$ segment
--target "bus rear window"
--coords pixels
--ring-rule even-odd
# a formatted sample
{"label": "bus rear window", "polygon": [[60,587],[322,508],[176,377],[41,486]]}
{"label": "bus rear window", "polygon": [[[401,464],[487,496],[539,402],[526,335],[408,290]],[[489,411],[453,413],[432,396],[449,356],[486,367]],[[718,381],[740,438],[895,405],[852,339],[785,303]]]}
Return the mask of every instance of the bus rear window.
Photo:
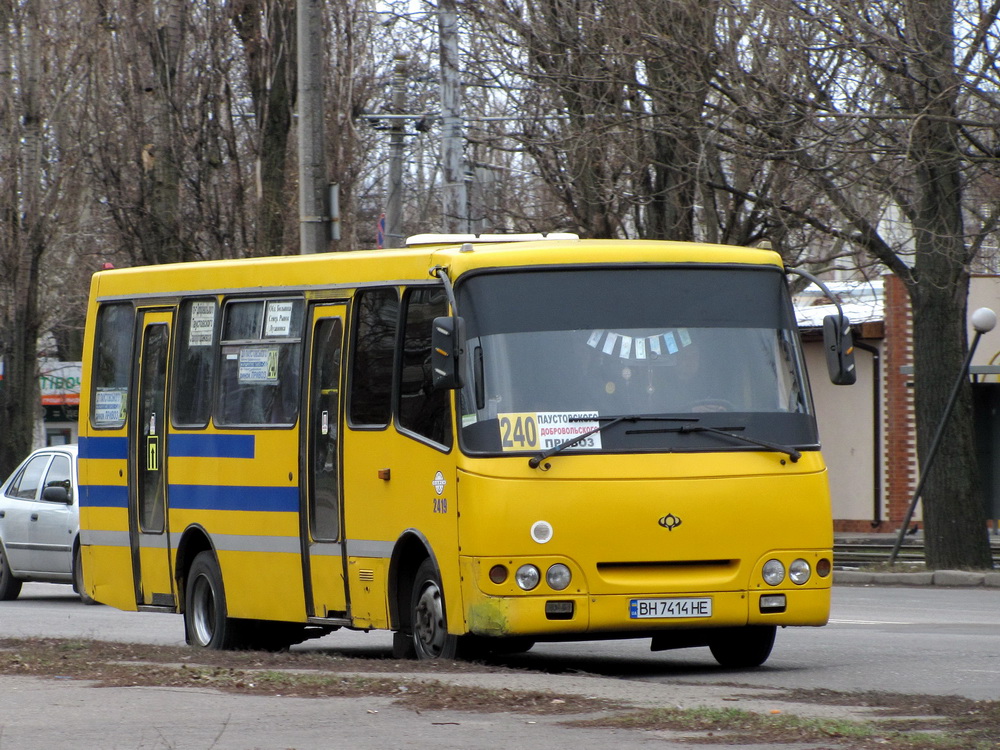
{"label": "bus rear window", "polygon": [[99,429],[114,429],[124,427],[126,420],[131,368],[134,319],[134,309],[130,303],[104,304],[98,312],[95,340],[92,382],[91,424]]}

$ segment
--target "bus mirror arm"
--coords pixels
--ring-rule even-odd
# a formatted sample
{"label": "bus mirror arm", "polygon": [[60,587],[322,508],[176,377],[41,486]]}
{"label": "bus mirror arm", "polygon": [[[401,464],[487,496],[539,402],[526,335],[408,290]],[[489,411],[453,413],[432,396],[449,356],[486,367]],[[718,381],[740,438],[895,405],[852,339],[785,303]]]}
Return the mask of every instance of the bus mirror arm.
{"label": "bus mirror arm", "polygon": [[457,315],[457,304],[452,283],[445,266],[434,266],[430,271],[430,275],[441,280],[451,309],[452,316],[435,318],[432,325],[432,350],[431,354],[432,376],[432,384],[434,388],[451,390],[461,387],[464,379],[462,375],[463,349],[465,338],[464,320]]}
{"label": "bus mirror arm", "polygon": [[806,271],[795,268],[786,268],[787,272],[800,276],[817,285],[837,308],[837,314],[826,316],[823,322],[823,339],[829,376],[832,383],[836,385],[853,385],[857,378],[854,354],[853,337],[849,321],[837,297],[821,279]]}

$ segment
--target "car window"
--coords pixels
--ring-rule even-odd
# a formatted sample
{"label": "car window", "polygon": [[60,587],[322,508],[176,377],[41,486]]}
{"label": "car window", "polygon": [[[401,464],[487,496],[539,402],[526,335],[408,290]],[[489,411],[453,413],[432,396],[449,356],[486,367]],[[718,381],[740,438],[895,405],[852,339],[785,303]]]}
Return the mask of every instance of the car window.
{"label": "car window", "polygon": [[73,494],[71,475],[71,465],[68,457],[60,455],[55,455],[46,475],[44,487],[59,486],[64,487],[72,500]]}
{"label": "car window", "polygon": [[46,455],[40,455],[32,458],[28,461],[8,489],[7,494],[13,497],[32,500],[36,498],[42,477],[50,457]]}

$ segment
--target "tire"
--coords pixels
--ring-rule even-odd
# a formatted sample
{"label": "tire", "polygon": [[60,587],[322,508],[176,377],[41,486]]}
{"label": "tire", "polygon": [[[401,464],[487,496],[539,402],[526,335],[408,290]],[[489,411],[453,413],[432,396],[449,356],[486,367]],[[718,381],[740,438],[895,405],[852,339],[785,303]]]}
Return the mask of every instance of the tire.
{"label": "tire", "polygon": [[439,576],[430,559],[425,559],[418,569],[411,595],[410,620],[412,627],[412,640],[417,660],[453,659],[458,656],[459,646],[459,637],[448,633],[443,590]]}
{"label": "tire", "polygon": [[214,650],[231,650],[239,647],[237,635],[238,623],[228,616],[226,601],[220,568],[213,553],[208,551],[197,554],[188,572],[185,593],[185,609],[184,614],[185,632],[187,643],[196,647]]}
{"label": "tire", "polygon": [[81,546],[78,544],[74,550],[73,569],[73,588],[81,600],[86,605],[92,605],[97,604],[96,600],[90,597],[85,588],[83,580],[82,557]]}
{"label": "tire", "polygon": [[744,627],[723,629],[712,635],[709,645],[712,655],[722,667],[735,669],[755,668],[767,661],[773,647],[776,631],[776,626],[748,626]]}
{"label": "tire", "polygon": [[18,596],[22,587],[22,581],[14,577],[6,557],[2,544],[0,544],[0,600],[5,601],[15,600]]}

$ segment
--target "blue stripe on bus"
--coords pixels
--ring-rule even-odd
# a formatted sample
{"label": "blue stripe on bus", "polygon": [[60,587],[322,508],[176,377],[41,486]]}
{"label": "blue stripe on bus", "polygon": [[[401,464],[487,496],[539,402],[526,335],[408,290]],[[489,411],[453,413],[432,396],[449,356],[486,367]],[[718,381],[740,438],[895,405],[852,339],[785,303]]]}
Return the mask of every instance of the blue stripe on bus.
{"label": "blue stripe on bus", "polygon": [[[299,512],[299,493],[296,487],[280,487],[201,485],[188,485],[172,484],[169,488],[169,500],[171,507],[176,509],[233,510],[271,512]],[[81,507],[128,508],[128,487],[119,485],[81,485],[79,489]]]}
{"label": "blue stripe on bus", "polygon": [[170,434],[167,441],[169,457],[228,458],[254,459],[255,455],[255,435],[230,435],[222,434],[203,433],[199,434]]}
{"label": "blue stripe on bus", "polygon": [[[255,435],[231,435],[204,433],[202,434],[171,434],[168,438],[169,456],[176,457],[233,458],[251,459],[255,458]],[[80,437],[79,442],[79,457],[85,459],[128,459],[128,442],[126,437]]]}
{"label": "blue stripe on bus", "polygon": [[80,485],[79,490],[79,503],[81,507],[97,507],[128,508],[128,486],[116,485]]}
{"label": "blue stripe on bus", "polygon": [[80,437],[78,443],[79,459],[127,459],[128,453],[128,442],[126,437]]}
{"label": "blue stripe on bus", "polygon": [[222,485],[192,485],[170,484],[169,489],[169,504],[172,509],[201,510],[227,510],[273,512],[299,512],[299,491],[297,487],[228,486]]}

